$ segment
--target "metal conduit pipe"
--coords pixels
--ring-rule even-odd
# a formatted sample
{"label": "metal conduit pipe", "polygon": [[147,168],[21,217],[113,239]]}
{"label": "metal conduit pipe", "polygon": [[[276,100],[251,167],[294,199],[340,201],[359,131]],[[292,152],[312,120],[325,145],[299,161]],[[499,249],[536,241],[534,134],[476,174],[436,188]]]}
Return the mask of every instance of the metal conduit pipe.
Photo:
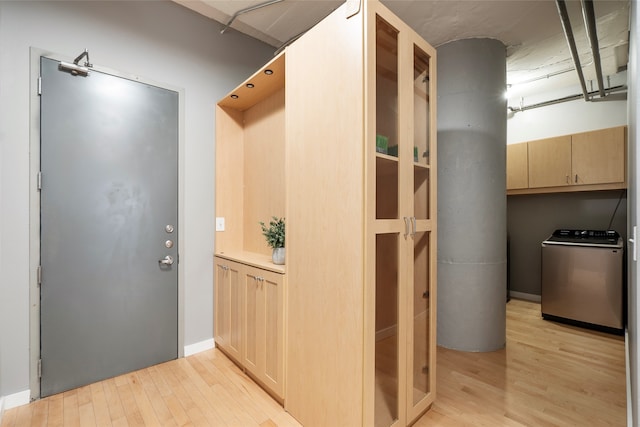
{"label": "metal conduit pipe", "polygon": [[589,101],[589,97],[583,72],[581,66],[572,29],[565,2],[564,0],[556,0],[556,4],[560,17],[566,39],[570,49],[575,68],[579,78],[583,94],[585,101]]}
{"label": "metal conduit pipe", "polygon": [[[508,108],[509,112],[513,112],[513,113],[526,111],[532,109],[538,108],[561,103],[576,100],[582,98],[582,95],[577,94],[575,95],[571,95],[564,97],[542,102],[519,107],[515,107],[509,106]],[[626,91],[628,86],[622,85],[613,87],[604,89],[605,94],[617,92]],[[590,95],[595,95],[597,91],[587,93]],[[602,98],[598,100],[606,101]]]}
{"label": "metal conduit pipe", "polygon": [[282,1],[284,0],[268,0],[268,1],[245,8],[235,12],[231,18],[220,32],[222,34],[226,33],[225,32],[239,15],[271,5]]}
{"label": "metal conduit pipe", "polygon": [[592,0],[582,0],[581,2],[584,21],[588,39],[591,47],[600,97],[604,97],[605,95],[603,77],[597,32],[594,5]]}

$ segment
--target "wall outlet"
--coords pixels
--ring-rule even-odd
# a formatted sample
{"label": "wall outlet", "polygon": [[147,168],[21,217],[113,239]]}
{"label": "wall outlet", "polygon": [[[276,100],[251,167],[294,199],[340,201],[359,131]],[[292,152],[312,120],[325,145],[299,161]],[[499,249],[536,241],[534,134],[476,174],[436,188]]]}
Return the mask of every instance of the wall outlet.
{"label": "wall outlet", "polygon": [[216,231],[225,231],[225,218],[223,217],[216,217]]}

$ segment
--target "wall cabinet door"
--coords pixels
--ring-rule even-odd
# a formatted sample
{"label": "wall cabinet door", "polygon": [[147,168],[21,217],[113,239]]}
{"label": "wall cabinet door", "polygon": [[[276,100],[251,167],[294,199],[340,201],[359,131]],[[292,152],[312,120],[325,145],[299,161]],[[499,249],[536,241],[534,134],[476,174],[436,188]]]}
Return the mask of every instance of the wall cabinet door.
{"label": "wall cabinet door", "polygon": [[596,184],[619,183],[625,182],[625,127],[616,127],[572,135],[572,184]]}
{"label": "wall cabinet door", "polygon": [[237,361],[241,360],[243,345],[243,334],[242,317],[244,302],[243,290],[241,285],[242,271],[242,265],[222,258],[214,257],[215,280],[214,285],[214,336],[216,345],[223,349],[228,355]]}
{"label": "wall cabinet door", "polygon": [[242,279],[245,290],[245,305],[244,318],[246,343],[244,347],[243,364],[247,370],[251,373],[280,399],[284,399],[284,276],[273,272],[245,266]]}
{"label": "wall cabinet door", "polygon": [[528,157],[529,165],[528,170],[529,188],[554,187],[570,185],[571,167],[571,135],[563,136],[534,141],[528,143]]}
{"label": "wall cabinet door", "polygon": [[506,181],[508,190],[513,189],[524,189],[529,187],[528,156],[528,143],[520,143],[507,145],[506,157],[507,165],[507,174]]}
{"label": "wall cabinet door", "polygon": [[[626,188],[626,126],[616,127],[511,145],[507,145],[507,186],[508,194],[531,194],[543,192],[563,192],[614,189]],[[525,178],[522,173],[528,169],[528,174]]]}

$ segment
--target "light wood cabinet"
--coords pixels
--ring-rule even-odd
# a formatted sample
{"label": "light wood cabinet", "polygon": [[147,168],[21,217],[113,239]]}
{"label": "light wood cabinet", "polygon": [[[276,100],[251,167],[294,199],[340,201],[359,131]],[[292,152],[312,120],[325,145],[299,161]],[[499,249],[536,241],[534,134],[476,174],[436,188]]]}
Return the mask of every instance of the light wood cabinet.
{"label": "light wood cabinet", "polygon": [[[257,380],[271,391],[283,389],[285,409],[306,426],[410,426],[435,400],[436,242],[436,51],[380,3],[372,1],[345,3],[216,104],[216,216],[225,219],[225,230],[216,232],[215,255],[243,264],[244,305],[242,358],[239,362]],[[273,265],[257,223],[273,216],[286,216],[286,267]],[[274,359],[283,341],[284,364]]]}
{"label": "light wood cabinet", "polygon": [[244,269],[243,282],[245,290],[244,333],[246,340],[243,355],[242,364],[251,374],[282,401],[284,397],[284,290],[283,275],[265,270],[258,269],[246,266]]}
{"label": "light wood cabinet", "polygon": [[214,311],[214,337],[216,345],[244,369],[274,396],[282,402],[284,398],[284,275],[219,257],[214,257],[215,274]]}
{"label": "light wood cabinet", "polygon": [[[287,136],[292,139],[288,151],[288,266],[287,320],[288,340],[285,408],[305,426],[337,425],[364,426],[410,425],[435,399],[436,203],[436,51],[378,2],[363,2],[359,13],[347,19],[344,5],[287,49]],[[340,43],[326,43],[329,35]]]}
{"label": "light wood cabinet", "polygon": [[621,183],[626,182],[625,147],[625,127],[617,127],[572,135],[572,173],[573,183],[579,185]]}
{"label": "light wood cabinet", "polygon": [[[507,146],[507,194],[528,194],[556,192],[607,190],[626,188],[626,126],[617,127],[527,142]],[[524,185],[521,174],[525,147],[527,152],[528,186]]]}
{"label": "light wood cabinet", "polygon": [[507,186],[507,190],[529,188],[528,165],[528,147],[527,143],[520,143],[507,145],[506,157],[507,167],[507,174],[506,178]]}
{"label": "light wood cabinet", "polygon": [[266,67],[250,77],[253,87],[243,84],[216,105],[216,218],[224,222],[224,229],[215,232],[214,333],[216,345],[237,363],[280,402],[284,401],[285,315],[284,298],[286,285],[285,266],[272,264],[271,252],[261,232],[260,222],[268,223],[272,216],[285,217],[286,204],[284,55],[280,55]]}
{"label": "light wood cabinet", "polygon": [[534,141],[527,144],[528,148],[529,174],[529,188],[566,186],[571,184],[571,136],[562,136],[558,137]]}
{"label": "light wood cabinet", "polygon": [[215,305],[214,316],[214,338],[216,345],[220,347],[231,357],[238,362],[242,360],[244,338],[242,322],[242,317],[244,302],[242,283],[242,265],[234,262],[216,257],[214,261],[215,283],[214,301]]}

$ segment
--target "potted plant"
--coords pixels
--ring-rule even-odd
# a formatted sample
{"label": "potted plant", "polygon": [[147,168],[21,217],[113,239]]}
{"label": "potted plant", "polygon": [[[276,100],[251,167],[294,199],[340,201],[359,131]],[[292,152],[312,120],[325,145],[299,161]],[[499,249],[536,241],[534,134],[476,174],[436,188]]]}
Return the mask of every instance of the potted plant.
{"label": "potted plant", "polygon": [[267,227],[264,222],[260,222],[262,232],[266,239],[268,246],[273,249],[272,256],[272,260],[274,264],[282,265],[285,264],[285,222],[284,218],[278,218],[274,216]]}

